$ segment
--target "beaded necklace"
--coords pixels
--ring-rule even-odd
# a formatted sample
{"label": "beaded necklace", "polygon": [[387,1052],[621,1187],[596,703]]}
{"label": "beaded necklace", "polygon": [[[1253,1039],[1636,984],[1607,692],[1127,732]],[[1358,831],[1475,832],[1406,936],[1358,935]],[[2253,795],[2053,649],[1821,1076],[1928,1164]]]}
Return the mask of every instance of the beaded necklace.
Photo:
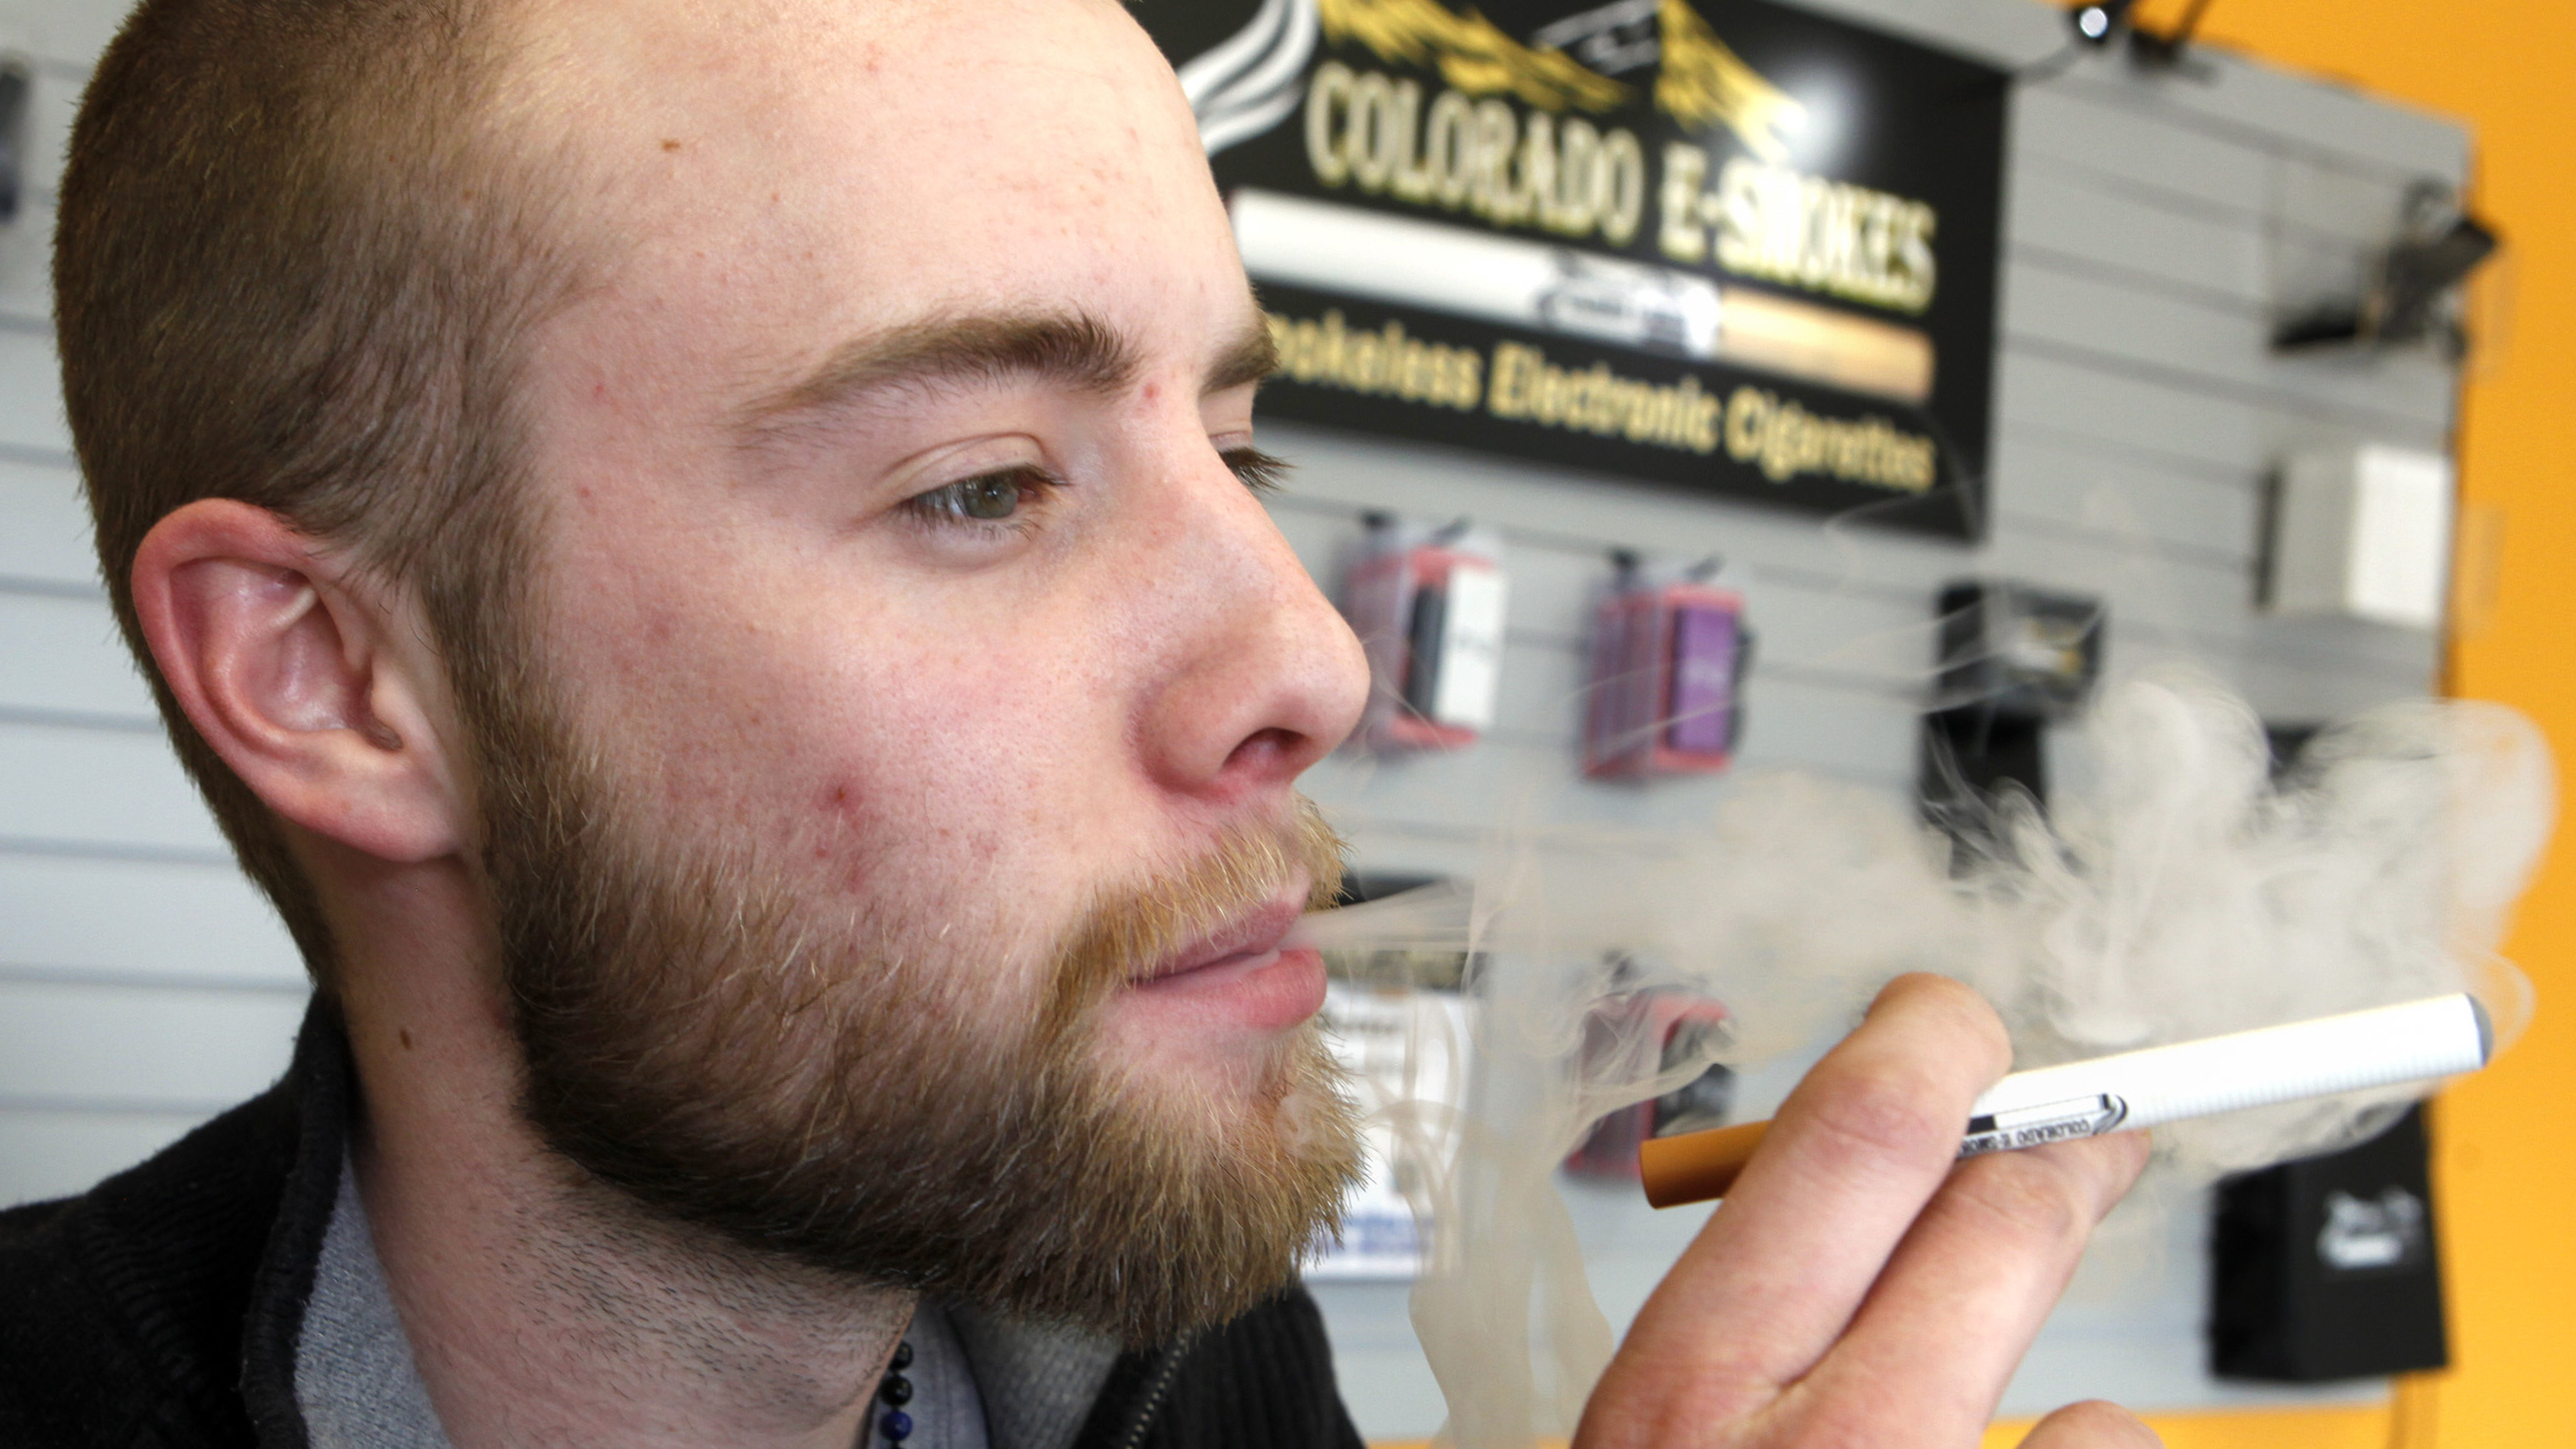
{"label": "beaded necklace", "polygon": [[913,1387],[905,1372],[914,1362],[914,1352],[908,1337],[899,1342],[878,1390],[877,1397],[885,1407],[877,1425],[885,1442],[894,1449],[900,1449],[916,1427],[906,1408],[913,1396]]}

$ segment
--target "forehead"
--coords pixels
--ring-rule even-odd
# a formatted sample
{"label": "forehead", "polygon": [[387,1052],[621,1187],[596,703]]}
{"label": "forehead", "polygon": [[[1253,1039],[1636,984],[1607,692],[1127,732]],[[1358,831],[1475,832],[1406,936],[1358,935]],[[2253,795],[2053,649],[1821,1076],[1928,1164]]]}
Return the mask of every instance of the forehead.
{"label": "forehead", "polygon": [[535,0],[521,27],[520,124],[556,128],[573,148],[615,252],[610,291],[650,313],[723,313],[725,342],[755,354],[803,350],[932,315],[1037,305],[1093,311],[1149,339],[1189,315],[1241,317],[1244,282],[1185,101],[1154,46],[1114,0],[785,0],[729,7],[674,0]]}

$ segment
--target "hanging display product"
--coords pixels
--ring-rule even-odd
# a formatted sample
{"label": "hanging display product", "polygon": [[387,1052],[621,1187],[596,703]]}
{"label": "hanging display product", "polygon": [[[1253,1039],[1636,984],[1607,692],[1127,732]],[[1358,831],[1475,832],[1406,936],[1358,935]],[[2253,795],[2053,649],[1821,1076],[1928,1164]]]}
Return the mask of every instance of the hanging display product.
{"label": "hanging display product", "polygon": [[1508,584],[1494,542],[1461,523],[1430,533],[1383,518],[1373,521],[1362,551],[1348,572],[1344,612],[1366,649],[1372,676],[1371,704],[1358,736],[1374,748],[1389,751],[1461,748],[1474,742],[1493,722],[1504,640]]}
{"label": "hanging display product", "polygon": [[2032,719],[2061,719],[2073,715],[2086,703],[2101,672],[2106,610],[2101,599],[2002,580],[1957,580],[1943,587],[1936,599],[1941,654],[1937,709]]}
{"label": "hanging display product", "polygon": [[1585,721],[1585,771],[1596,778],[1708,773],[1726,768],[1738,741],[1742,719],[1741,685],[1750,660],[1750,633],[1744,629],[1741,595],[1694,577],[1652,584],[1629,562],[1597,609],[1591,643],[1591,681]]}
{"label": "hanging display product", "polygon": [[1319,1019],[1365,1116],[1363,1174],[1344,1197],[1339,1237],[1307,1261],[1302,1271],[1309,1280],[1400,1280],[1413,1278],[1423,1263],[1425,1241],[1415,1193],[1408,1193],[1404,1147],[1445,1160],[1456,1150],[1455,1127],[1469,1082],[1476,1004],[1458,991],[1364,985],[1336,979],[1329,987]]}
{"label": "hanging display product", "polygon": [[[1671,1092],[1616,1110],[1594,1123],[1566,1160],[1565,1169],[1576,1176],[1632,1182],[1641,1180],[1640,1154],[1643,1143],[1659,1137],[1722,1128],[1732,1112],[1736,1074],[1724,1064],[1710,1064]],[[1622,1004],[1628,1013],[1642,1017],[1661,1041],[1662,1067],[1666,1072],[1689,1062],[1703,1062],[1733,1040],[1733,1021],[1720,1002],[1679,991],[1654,990],[1633,994]]]}
{"label": "hanging display product", "polygon": [[1989,426],[2001,161],[2009,83],[2005,73],[1892,36],[1762,0],[1629,0],[1576,10],[1548,0],[1140,0],[1135,9],[1179,69],[1284,365],[1263,406],[1274,414],[1484,449],[1951,534],[1973,533]]}

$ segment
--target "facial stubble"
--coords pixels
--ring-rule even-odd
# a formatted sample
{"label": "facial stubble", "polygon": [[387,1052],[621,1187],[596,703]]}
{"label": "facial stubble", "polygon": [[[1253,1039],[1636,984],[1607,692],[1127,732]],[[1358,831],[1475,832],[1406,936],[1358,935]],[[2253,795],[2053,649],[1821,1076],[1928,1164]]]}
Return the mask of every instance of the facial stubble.
{"label": "facial stubble", "polygon": [[[525,687],[483,724],[484,855],[526,1077],[523,1112],[551,1148],[649,1213],[812,1268],[1023,1317],[1075,1324],[1136,1345],[1166,1342],[1237,1315],[1290,1281],[1300,1255],[1337,1224],[1338,1205],[1359,1164],[1355,1114],[1313,1022],[1280,1039],[1236,1092],[1193,1091],[1101,1050],[1103,1008],[1145,968],[1305,880],[1326,900],[1340,879],[1340,844],[1306,801],[1279,827],[1238,831],[1185,868],[1103,888],[1044,956],[1043,988],[1014,1005],[991,988],[1012,964],[925,934],[891,907],[840,907],[771,866],[751,840],[627,818],[600,752]],[[1008,884],[952,881],[972,898]]]}

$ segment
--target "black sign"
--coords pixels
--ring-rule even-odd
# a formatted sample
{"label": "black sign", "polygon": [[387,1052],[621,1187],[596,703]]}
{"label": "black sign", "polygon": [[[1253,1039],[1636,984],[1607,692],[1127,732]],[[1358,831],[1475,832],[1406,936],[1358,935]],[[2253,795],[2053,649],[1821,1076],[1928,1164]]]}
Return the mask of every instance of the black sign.
{"label": "black sign", "polygon": [[1144,0],[1135,8],[1180,71],[1285,364],[1263,399],[1272,414],[1571,464],[1964,537],[1978,531],[1989,426],[2002,149],[2009,87],[2006,73],[1889,36],[1758,0],[1628,0],[1579,10],[1545,0],[1497,0],[1477,8],[1434,0]]}

